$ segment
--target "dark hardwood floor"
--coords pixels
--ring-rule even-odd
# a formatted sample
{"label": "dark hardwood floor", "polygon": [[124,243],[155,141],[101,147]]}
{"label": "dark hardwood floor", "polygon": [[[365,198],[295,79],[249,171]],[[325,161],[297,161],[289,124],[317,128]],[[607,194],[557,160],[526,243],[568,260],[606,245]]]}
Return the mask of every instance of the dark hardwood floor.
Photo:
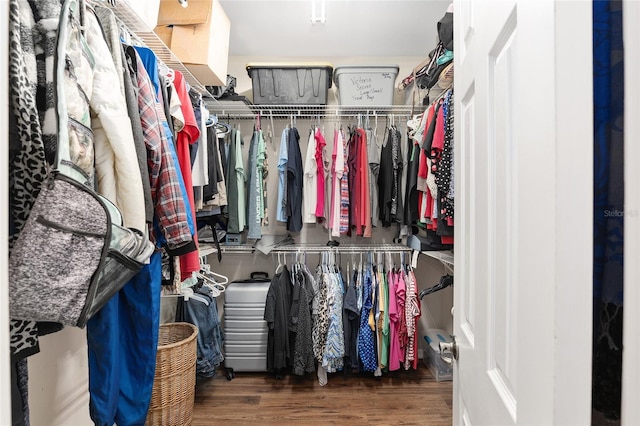
{"label": "dark hardwood floor", "polygon": [[298,425],[319,424],[382,425],[452,425],[452,381],[437,382],[424,365],[420,363],[419,370],[399,371],[385,374],[378,379],[369,374],[345,375],[341,373],[330,374],[327,386],[320,386],[316,376],[308,375],[302,378],[290,375],[278,380],[272,374],[236,372],[234,380],[227,381],[224,369],[219,369],[214,378],[197,384],[193,420],[193,425]]}

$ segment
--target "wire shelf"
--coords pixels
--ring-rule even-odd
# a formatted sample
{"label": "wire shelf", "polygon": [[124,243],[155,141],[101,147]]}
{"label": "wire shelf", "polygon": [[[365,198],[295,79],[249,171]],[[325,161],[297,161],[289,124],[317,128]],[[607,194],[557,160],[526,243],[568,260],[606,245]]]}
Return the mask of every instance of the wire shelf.
{"label": "wire shelf", "polygon": [[422,111],[409,105],[388,105],[366,106],[326,105],[248,105],[242,102],[229,102],[221,103],[214,99],[206,99],[206,106],[211,112],[221,116],[227,116],[235,118],[255,119],[258,114],[266,119],[271,118],[307,118],[311,119],[321,117],[325,119],[333,117],[339,118],[348,117],[409,117]]}
{"label": "wire shelf", "polygon": [[[338,246],[328,246],[325,244],[293,244],[273,248],[269,254],[288,253],[299,253],[316,254],[328,252],[350,253],[371,252],[391,252],[395,253],[404,252],[411,252],[412,248],[399,244],[376,244],[366,245],[362,244],[358,245],[342,244]],[[249,244],[235,245],[227,245],[220,243],[220,250],[222,253],[239,254],[245,254],[260,253],[260,250]],[[218,252],[213,244],[200,244],[200,256],[203,257]]]}

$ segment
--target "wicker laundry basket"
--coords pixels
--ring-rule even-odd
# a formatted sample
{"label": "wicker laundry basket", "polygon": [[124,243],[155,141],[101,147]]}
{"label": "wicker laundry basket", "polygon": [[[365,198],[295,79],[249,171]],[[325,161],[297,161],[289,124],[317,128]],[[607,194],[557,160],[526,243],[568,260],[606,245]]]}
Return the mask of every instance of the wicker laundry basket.
{"label": "wicker laundry basket", "polygon": [[156,358],[156,368],[150,406],[145,425],[159,426],[180,425],[188,425],[192,423],[196,375],[196,359],[197,355],[196,338],[198,331],[197,327],[189,323],[178,322],[176,323],[160,324],[158,346]]}

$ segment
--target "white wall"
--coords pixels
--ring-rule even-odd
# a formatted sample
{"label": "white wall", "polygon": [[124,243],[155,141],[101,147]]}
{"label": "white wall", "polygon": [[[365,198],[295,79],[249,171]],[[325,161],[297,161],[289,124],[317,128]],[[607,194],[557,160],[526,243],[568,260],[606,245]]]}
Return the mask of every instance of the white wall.
{"label": "white wall", "polygon": [[29,376],[29,395],[30,421],[32,426],[51,426],[88,425],[92,424],[89,414],[88,369],[86,330],[66,326],[62,331],[49,335],[40,338],[40,353],[28,358]]}

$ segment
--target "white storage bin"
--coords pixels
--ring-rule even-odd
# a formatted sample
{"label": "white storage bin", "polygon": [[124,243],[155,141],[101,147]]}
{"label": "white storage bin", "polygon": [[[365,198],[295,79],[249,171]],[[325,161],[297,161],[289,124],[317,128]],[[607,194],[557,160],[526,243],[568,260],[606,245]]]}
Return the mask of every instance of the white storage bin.
{"label": "white storage bin", "polygon": [[444,361],[441,357],[439,346],[440,342],[452,342],[452,337],[443,330],[437,329],[428,329],[424,337],[425,344],[424,347],[423,362],[429,369],[436,381],[449,381],[453,379],[453,371],[452,366]]}
{"label": "white storage bin", "polygon": [[392,105],[396,78],[400,68],[396,65],[390,65],[388,66],[340,66],[335,68],[334,73],[334,79],[338,92],[339,104],[347,106],[379,106]]}

